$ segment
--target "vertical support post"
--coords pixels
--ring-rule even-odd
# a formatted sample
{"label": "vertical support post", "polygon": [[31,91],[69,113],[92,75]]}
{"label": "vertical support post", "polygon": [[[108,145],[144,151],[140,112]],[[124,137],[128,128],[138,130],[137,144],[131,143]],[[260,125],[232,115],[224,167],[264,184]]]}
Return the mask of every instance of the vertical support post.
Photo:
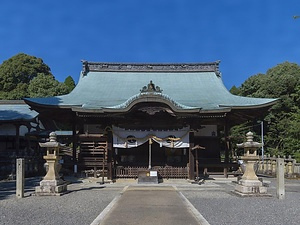
{"label": "vertical support post", "polygon": [[16,137],[16,143],[15,141],[16,145],[15,147],[16,149],[16,154],[19,155],[20,141],[20,125],[19,124],[15,125],[16,127],[16,135],[15,139]]}
{"label": "vertical support post", "polygon": [[263,165],[263,174],[267,174],[268,169],[267,166],[268,165],[266,161],[267,160],[264,160]]}
{"label": "vertical support post", "polygon": [[97,168],[98,167],[94,166],[94,178],[97,178]]}
{"label": "vertical support post", "polygon": [[104,184],[104,180],[105,166],[105,160],[106,154],[105,156],[105,152],[104,150],[102,165],[102,184]]}
{"label": "vertical support post", "polygon": [[268,167],[267,174],[271,174],[272,170],[272,165],[271,160],[269,157],[267,164],[267,169]]}
{"label": "vertical support post", "polygon": [[76,128],[76,122],[77,121],[73,120],[72,127],[72,151],[73,165],[74,173],[76,174],[78,172],[77,169],[77,145]]}
{"label": "vertical support post", "polygon": [[228,164],[229,162],[229,141],[228,137],[229,133],[229,129],[227,120],[226,118],[224,130],[225,140],[225,164]]}
{"label": "vertical support post", "polygon": [[223,168],[223,173],[225,178],[228,178],[228,167],[227,166]]}
{"label": "vertical support post", "polygon": [[203,171],[204,176],[207,176],[208,174],[208,168],[206,166]]}
{"label": "vertical support post", "polygon": [[189,180],[195,180],[195,157],[194,157],[192,149],[193,149],[194,145],[194,133],[190,133],[190,139],[189,156]]}
{"label": "vertical support post", "polygon": [[[31,149],[31,145],[30,136],[29,135],[27,136],[28,135],[25,136],[26,140],[26,145],[27,153],[31,155],[29,156],[32,156],[32,153],[29,151],[27,150]],[[30,131],[30,127],[28,127],[28,134]]]}
{"label": "vertical support post", "polygon": [[16,197],[19,198],[23,198],[24,196],[24,192],[25,174],[25,163],[24,158],[18,158],[16,164]]}
{"label": "vertical support post", "polygon": [[112,131],[108,131],[108,137],[106,138],[108,138],[107,142],[108,140],[107,153],[107,178],[111,180],[113,179],[113,174],[112,159],[113,143],[113,138]]}
{"label": "vertical support post", "polygon": [[195,149],[196,164],[196,174],[198,180],[199,178],[199,166],[198,153],[198,149]]}
{"label": "vertical support post", "polygon": [[272,164],[272,175],[276,175],[277,171],[276,164],[276,159],[273,160],[271,166]]}
{"label": "vertical support post", "polygon": [[285,199],[285,192],[284,175],[284,159],[282,158],[278,158],[277,161],[277,198],[281,200]]}
{"label": "vertical support post", "polygon": [[149,138],[149,154],[148,169],[150,170],[152,166],[151,163],[152,165],[152,148],[151,150],[152,144],[152,140],[153,139]]}
{"label": "vertical support post", "polygon": [[264,162],[264,134],[263,136],[264,132],[264,128],[263,130],[264,126],[263,121],[261,121],[261,135],[262,149],[262,162]]}
{"label": "vertical support post", "polygon": [[288,177],[293,177],[293,167],[292,169],[293,165],[293,164],[290,160],[287,164],[287,173]]}

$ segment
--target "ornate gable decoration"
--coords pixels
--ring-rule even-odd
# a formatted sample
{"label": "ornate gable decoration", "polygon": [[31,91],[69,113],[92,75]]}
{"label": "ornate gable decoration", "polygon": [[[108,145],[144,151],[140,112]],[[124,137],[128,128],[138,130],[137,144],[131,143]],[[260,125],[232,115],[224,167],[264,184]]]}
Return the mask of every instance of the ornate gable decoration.
{"label": "ornate gable decoration", "polygon": [[162,91],[160,87],[159,86],[155,86],[155,85],[152,81],[151,79],[150,82],[147,86],[145,86],[139,91],[142,93],[161,93]]}
{"label": "ornate gable decoration", "polygon": [[[127,108],[128,107],[137,100],[142,99],[145,97],[147,98],[150,97],[152,98],[153,97],[152,101],[165,102],[168,106],[173,105],[170,107],[174,106],[174,108],[181,109],[200,109],[196,107],[192,107],[181,104],[175,101],[167,95],[162,93],[163,90],[158,86],[154,86],[156,85],[150,80],[149,84],[141,89],[139,94],[137,94],[131,97],[123,103],[108,108],[118,109],[125,108]],[[157,101],[159,100],[159,99],[163,101]],[[170,104],[167,103],[169,102]]]}

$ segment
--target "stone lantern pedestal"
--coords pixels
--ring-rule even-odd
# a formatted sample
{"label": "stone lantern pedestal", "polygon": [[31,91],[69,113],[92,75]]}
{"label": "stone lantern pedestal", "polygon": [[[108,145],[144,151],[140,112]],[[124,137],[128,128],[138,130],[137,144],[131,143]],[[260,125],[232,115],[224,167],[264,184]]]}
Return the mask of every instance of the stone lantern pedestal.
{"label": "stone lantern pedestal", "polygon": [[41,147],[43,147],[47,148],[47,153],[44,157],[48,165],[48,170],[46,175],[40,183],[40,186],[37,186],[35,190],[35,195],[42,196],[52,196],[61,195],[62,193],[67,191],[67,183],[60,178],[59,173],[59,166],[58,161],[60,160],[59,151],[59,150],[62,145],[58,142],[56,140],[56,136],[55,132],[51,132],[49,136],[50,136],[50,141],[45,143],[39,143]]}
{"label": "stone lantern pedestal", "polygon": [[247,196],[271,196],[267,194],[267,187],[264,187],[262,182],[260,181],[256,175],[254,168],[254,164],[258,161],[259,157],[258,155],[257,157],[257,149],[262,146],[262,144],[257,142],[253,142],[253,133],[251,132],[246,133],[247,141],[241,144],[236,145],[240,148],[244,148],[244,156],[241,157],[245,164],[245,170],[243,175],[236,186],[234,192],[240,196],[246,197]]}

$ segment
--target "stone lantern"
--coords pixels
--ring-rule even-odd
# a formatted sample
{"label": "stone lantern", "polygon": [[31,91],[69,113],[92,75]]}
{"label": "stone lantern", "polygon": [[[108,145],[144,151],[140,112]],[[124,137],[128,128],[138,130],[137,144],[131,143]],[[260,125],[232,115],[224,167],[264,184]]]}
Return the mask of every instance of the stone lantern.
{"label": "stone lantern", "polygon": [[238,183],[235,188],[235,193],[242,196],[252,196],[267,195],[267,188],[263,186],[262,182],[260,181],[256,175],[254,168],[255,163],[259,160],[259,156],[257,154],[257,149],[261,147],[262,145],[261,143],[255,142],[253,140],[253,133],[249,131],[246,135],[247,140],[243,143],[237,145],[238,148],[244,148],[244,156],[240,156],[243,161],[245,165],[245,169],[244,173],[242,177],[238,182]]}
{"label": "stone lantern", "polygon": [[43,147],[47,149],[47,154],[43,157],[48,165],[48,170],[46,175],[40,183],[40,186],[37,186],[35,192],[36,195],[60,195],[64,192],[67,191],[67,186],[66,182],[61,179],[58,172],[59,172],[59,165],[58,161],[60,160],[59,151],[61,146],[63,146],[62,144],[56,141],[56,134],[55,132],[51,132],[49,136],[50,140],[48,142],[44,143],[39,143],[40,147]]}

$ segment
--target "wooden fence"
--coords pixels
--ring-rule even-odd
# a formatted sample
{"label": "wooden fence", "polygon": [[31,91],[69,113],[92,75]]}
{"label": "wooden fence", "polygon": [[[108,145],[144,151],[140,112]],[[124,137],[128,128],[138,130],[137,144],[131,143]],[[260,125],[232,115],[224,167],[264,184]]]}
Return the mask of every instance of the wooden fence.
{"label": "wooden fence", "polygon": [[[176,179],[187,179],[188,177],[188,172],[187,167],[181,167],[161,166],[157,166],[152,168],[152,170],[154,170],[158,172],[159,177],[169,179],[169,178]],[[125,167],[121,166],[117,166],[115,170],[115,174],[116,178],[132,178],[136,179],[138,176],[138,172],[148,170],[148,168],[146,167],[133,167],[127,166]]]}

